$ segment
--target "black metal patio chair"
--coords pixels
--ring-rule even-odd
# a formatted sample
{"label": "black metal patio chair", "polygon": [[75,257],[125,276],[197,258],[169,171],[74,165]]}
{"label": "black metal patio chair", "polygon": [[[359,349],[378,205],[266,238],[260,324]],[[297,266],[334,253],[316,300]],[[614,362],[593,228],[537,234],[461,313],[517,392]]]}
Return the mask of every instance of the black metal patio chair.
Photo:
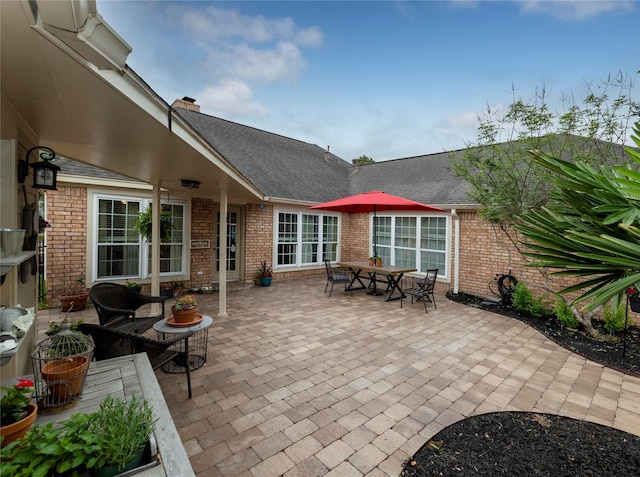
{"label": "black metal patio chair", "polygon": [[[352,272],[347,268],[332,266],[330,260],[324,260],[327,274],[327,282],[325,288],[325,294],[330,283],[331,284],[330,295],[331,296],[334,284],[339,283],[344,284],[345,292],[349,291],[348,288],[352,280],[351,276]],[[353,293],[351,290],[351,294]]]}
{"label": "black metal patio chair", "polygon": [[[151,328],[154,323],[164,318],[165,312],[165,302],[168,297],[144,295],[125,286],[114,283],[106,282],[94,285],[90,290],[90,298],[96,309],[99,319],[100,325],[115,328],[125,327],[130,331],[142,333]],[[146,304],[161,303],[161,313],[143,317],[136,316],[137,310]]]}
{"label": "black metal patio chair", "polygon": [[[95,345],[94,354],[94,359],[98,361],[133,354],[145,352],[154,370],[173,360],[188,363],[189,349],[189,339],[194,332],[187,332],[175,335],[169,339],[163,340],[152,339],[134,332],[92,324],[83,323],[78,325],[78,331],[92,337]],[[185,366],[187,378],[188,396],[192,397],[190,366]],[[179,349],[173,349],[172,345],[184,340],[184,345]]]}
{"label": "black metal patio chair", "polygon": [[428,269],[424,278],[411,277],[407,277],[408,285],[402,289],[404,294],[411,295],[411,303],[413,304],[414,296],[417,302],[418,301],[422,300],[424,304],[425,310],[428,314],[427,306],[427,302],[434,304],[434,308],[437,308],[434,294],[437,275],[439,270],[436,268],[434,269]]}

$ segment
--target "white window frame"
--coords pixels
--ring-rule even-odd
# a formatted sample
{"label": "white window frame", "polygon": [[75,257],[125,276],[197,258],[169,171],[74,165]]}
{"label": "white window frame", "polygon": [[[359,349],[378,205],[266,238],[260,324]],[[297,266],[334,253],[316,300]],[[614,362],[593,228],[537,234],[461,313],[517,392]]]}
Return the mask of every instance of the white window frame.
{"label": "white window frame", "polygon": [[[90,268],[90,274],[93,282],[120,280],[130,279],[131,280],[146,280],[151,278],[149,258],[150,243],[142,237],[139,237],[139,245],[140,249],[139,260],[139,275],[135,276],[102,277],[98,278],[98,247],[99,206],[100,200],[123,201],[134,201],[140,203],[140,211],[145,211],[152,202],[150,197],[122,194],[117,194],[98,192],[92,193],[92,207],[94,220],[89,222],[91,222],[92,258]],[[159,277],[166,278],[180,278],[186,276],[188,272],[188,257],[187,253],[188,247],[188,217],[190,217],[190,202],[181,200],[162,200],[161,204],[178,205],[183,207],[182,251],[181,256],[181,270],[172,272],[161,272]]]}
{"label": "white window frame", "polygon": [[[338,240],[336,250],[336,261],[340,260],[341,215],[341,214],[333,212],[304,210],[289,208],[282,208],[278,209],[274,209],[274,217],[273,242],[274,244],[272,261],[274,270],[290,270],[294,269],[316,267],[323,264],[323,226],[325,217],[333,217],[337,219],[337,232]],[[288,214],[295,215],[297,221],[295,262],[290,264],[278,264],[278,249],[280,244],[279,239],[279,214]],[[319,220],[317,262],[302,263],[302,221],[303,215],[317,216]]]}
{"label": "white window frame", "polygon": [[[420,235],[422,220],[432,218],[441,219],[445,219],[446,234],[445,239],[445,250],[425,250],[425,252],[444,253],[444,270],[438,269],[438,278],[449,280],[451,263],[451,246],[452,224],[450,215],[444,214],[418,214],[407,212],[409,213],[381,214],[377,214],[377,219],[386,218],[391,218],[391,246],[385,245],[377,244],[378,256],[382,247],[390,252],[387,257],[391,265],[396,265],[396,249],[406,249],[406,247],[400,247],[395,245],[395,240],[396,218],[401,217],[412,217],[416,219],[415,227],[416,231],[415,242],[416,246],[415,267],[420,274],[426,271],[421,269],[421,239]],[[373,244],[374,226],[373,215],[370,216],[370,254],[373,255]]]}

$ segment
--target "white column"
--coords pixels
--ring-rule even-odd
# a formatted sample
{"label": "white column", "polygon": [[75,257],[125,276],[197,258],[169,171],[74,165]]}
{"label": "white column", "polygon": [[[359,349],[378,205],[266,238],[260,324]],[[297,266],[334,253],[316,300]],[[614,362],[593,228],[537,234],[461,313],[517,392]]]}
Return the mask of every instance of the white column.
{"label": "white column", "polygon": [[160,296],[160,222],[161,200],[161,186],[157,183],[153,184],[152,201],[153,206],[152,211],[152,239],[151,262],[152,271],[151,280],[151,295],[156,296]]}
{"label": "white column", "polygon": [[220,195],[220,221],[219,226],[220,230],[219,259],[219,311],[218,316],[223,317],[227,316],[226,306],[227,290],[227,272],[226,268],[227,264],[226,256],[227,252],[227,229],[228,225],[227,221],[228,207],[228,196],[226,186],[221,186]]}

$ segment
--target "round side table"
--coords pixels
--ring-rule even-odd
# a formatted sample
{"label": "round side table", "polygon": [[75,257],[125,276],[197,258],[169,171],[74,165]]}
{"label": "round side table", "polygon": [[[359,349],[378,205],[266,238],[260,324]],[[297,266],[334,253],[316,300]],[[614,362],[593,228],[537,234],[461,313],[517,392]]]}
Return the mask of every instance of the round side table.
{"label": "round side table", "polygon": [[208,329],[212,324],[214,320],[209,316],[203,315],[202,321],[198,324],[186,327],[177,327],[168,325],[166,319],[160,320],[153,325],[153,329],[157,332],[159,339],[166,339],[166,335],[172,335],[179,334],[190,331],[194,334],[188,339],[189,355],[185,361],[184,356],[184,340],[179,341],[171,348],[182,352],[182,355],[162,365],[163,371],[170,373],[181,373],[186,372],[187,361],[191,371],[198,369],[206,363],[207,351]]}

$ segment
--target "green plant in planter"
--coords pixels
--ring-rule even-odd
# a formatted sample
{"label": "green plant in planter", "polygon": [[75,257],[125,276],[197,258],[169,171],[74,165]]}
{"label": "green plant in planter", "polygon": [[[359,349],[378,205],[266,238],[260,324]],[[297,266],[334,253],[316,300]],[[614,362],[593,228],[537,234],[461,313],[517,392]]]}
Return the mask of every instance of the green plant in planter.
{"label": "green plant in planter", "polygon": [[0,450],[0,458],[2,462],[2,475],[10,475],[14,477],[51,477],[55,476],[76,477],[84,474],[89,470],[98,469],[114,465],[121,468],[123,463],[142,452],[150,438],[157,420],[153,416],[153,411],[147,400],[133,397],[129,400],[112,398],[107,396],[97,412],[86,414],[74,414],[69,419],[56,423],[50,422],[43,425],[35,424],[26,435]]}
{"label": "green plant in planter", "polygon": [[[152,206],[150,205],[145,211],[139,212],[136,221],[133,226],[139,233],[143,237],[150,242],[152,238]],[[160,242],[169,242],[171,238],[171,233],[173,228],[171,212],[167,207],[163,206],[160,212]]]}
{"label": "green plant in planter", "polygon": [[2,462],[2,475],[10,475],[14,477],[35,477],[68,476],[75,477],[81,475],[85,470],[95,466],[100,449],[97,443],[98,437],[89,428],[93,414],[75,414],[70,418],[59,423],[50,422],[43,425],[35,424],[25,436],[9,444],[4,448],[0,450],[0,458]]}
{"label": "green plant in planter", "polygon": [[266,261],[261,261],[260,267],[257,269],[256,273],[256,277],[259,278],[268,277],[272,277],[272,271],[271,267],[268,266]]}
{"label": "green plant in planter", "polygon": [[100,450],[97,456],[96,468],[115,466],[122,470],[127,462],[143,452],[157,421],[153,416],[153,410],[147,400],[137,398],[134,396],[128,401],[107,396],[101,405],[99,411],[94,414],[89,428],[92,433],[98,436],[97,444]]}
{"label": "green plant in planter", "polygon": [[27,412],[27,407],[31,400],[31,396],[34,391],[33,384],[30,380],[19,379],[17,384],[12,387],[0,387],[5,393],[0,401],[0,425],[5,426],[18,422],[26,416]]}
{"label": "green plant in planter", "polygon": [[133,281],[128,281],[130,280],[126,279],[123,285],[128,288],[135,291],[140,292],[142,288],[142,285],[137,282]]}

